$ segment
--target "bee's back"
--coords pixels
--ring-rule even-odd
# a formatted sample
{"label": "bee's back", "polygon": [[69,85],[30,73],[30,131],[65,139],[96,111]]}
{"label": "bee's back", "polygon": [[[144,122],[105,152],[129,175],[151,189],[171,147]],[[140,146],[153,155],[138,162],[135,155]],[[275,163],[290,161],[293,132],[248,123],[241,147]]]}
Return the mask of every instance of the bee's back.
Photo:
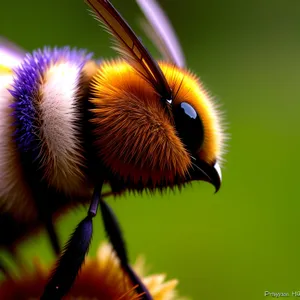
{"label": "bee's back", "polygon": [[[86,63],[91,57],[83,51],[64,49],[59,49],[39,51],[25,57],[21,64],[12,72],[0,72],[0,220],[1,228],[11,228],[11,237],[0,230],[0,246],[9,244],[9,239],[14,240],[31,226],[36,226],[39,222],[39,216],[38,205],[44,205],[51,215],[65,207],[80,202],[89,201],[91,192],[86,177],[86,158],[83,127],[84,117],[84,100],[86,89],[82,72]],[[12,228],[9,224],[13,224],[17,228]]]}

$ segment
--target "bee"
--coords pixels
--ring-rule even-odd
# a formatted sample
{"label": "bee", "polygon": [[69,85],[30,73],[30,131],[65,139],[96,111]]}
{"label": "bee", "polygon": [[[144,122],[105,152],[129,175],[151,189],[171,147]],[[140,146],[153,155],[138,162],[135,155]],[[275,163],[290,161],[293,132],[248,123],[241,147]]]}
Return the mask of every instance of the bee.
{"label": "bee", "polygon": [[[103,183],[110,185],[110,195],[120,195],[126,191],[140,192],[170,189],[182,186],[192,181],[205,181],[211,183],[218,192],[221,185],[221,175],[220,164],[224,147],[224,133],[218,110],[197,76],[188,71],[180,44],[168,19],[155,0],[136,0],[146,17],[143,28],[162,54],[163,61],[155,60],[132,29],[108,0],[85,0],[95,17],[114,38],[114,48],[121,57],[117,59],[104,59],[99,62],[86,50],[63,48],[45,48],[26,54],[13,45],[3,41],[0,45],[0,214],[0,245],[13,253],[16,243],[40,226],[45,226],[55,253],[61,257],[41,299],[61,299],[70,289],[84,260],[92,237],[92,221],[99,207],[107,234],[124,268],[145,299],[152,299],[146,289],[132,270],[128,261],[125,243],[115,216],[104,200]],[[54,224],[55,217],[64,212],[66,208],[90,203],[86,218],[79,224],[62,252],[59,243]]]}

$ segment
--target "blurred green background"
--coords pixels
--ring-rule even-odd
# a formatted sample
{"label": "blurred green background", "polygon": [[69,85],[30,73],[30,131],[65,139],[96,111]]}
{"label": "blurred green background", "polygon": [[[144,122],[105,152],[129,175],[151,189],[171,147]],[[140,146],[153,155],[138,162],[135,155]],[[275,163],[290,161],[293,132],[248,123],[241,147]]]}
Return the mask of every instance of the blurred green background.
{"label": "blurred green background", "polygon": [[[120,220],[125,234],[132,260],[140,253],[144,253],[152,272],[166,272],[169,278],[179,278],[179,293],[195,299],[255,300],[264,298],[264,291],[277,292],[290,292],[300,290],[300,208],[298,171],[300,167],[299,153],[300,145],[299,123],[300,113],[300,2],[296,0],[262,0],[243,1],[203,0],[195,1],[161,0],[161,4],[169,16],[177,32],[185,52],[190,69],[197,73],[225,111],[229,135],[227,161],[223,169],[223,185],[219,193],[214,196],[212,187],[204,183],[197,183],[177,194],[157,195],[151,198],[145,195],[139,197],[127,196],[109,201]],[[109,38],[89,15],[85,4],[80,0],[58,0],[46,1],[31,0],[27,1],[1,1],[0,33],[29,51],[45,45],[56,46],[68,45],[88,48],[98,56],[111,57],[116,55],[110,48]],[[134,0],[113,0],[114,4],[139,34],[153,53],[157,53],[152,45],[142,34],[137,21],[141,14]],[[31,257],[38,252],[45,257],[45,261],[53,261],[47,238],[43,234],[23,244],[24,256]],[[64,242],[85,212],[80,209],[67,216],[58,225]],[[94,237],[91,252],[95,254],[98,244],[104,235],[101,221],[98,216],[95,226],[97,232]]]}

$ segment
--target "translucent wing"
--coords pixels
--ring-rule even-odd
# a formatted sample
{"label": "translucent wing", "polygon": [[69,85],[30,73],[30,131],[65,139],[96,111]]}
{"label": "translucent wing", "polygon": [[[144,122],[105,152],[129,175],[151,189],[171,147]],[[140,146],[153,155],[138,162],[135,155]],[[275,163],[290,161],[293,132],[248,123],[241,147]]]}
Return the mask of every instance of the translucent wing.
{"label": "translucent wing", "polygon": [[20,48],[6,39],[2,37],[0,37],[0,75],[6,75],[12,72],[12,69],[19,65],[19,64],[25,56],[25,52]]}
{"label": "translucent wing", "polygon": [[108,31],[110,33],[115,37],[117,46],[115,49],[121,54],[123,58],[127,60],[145,80],[147,80],[162,97],[164,99],[171,99],[171,90],[167,82],[165,77],[157,63],[150,54],[127,23],[121,16],[108,0],[85,0],[86,2],[93,10],[97,19],[101,22]]}
{"label": "translucent wing", "polygon": [[185,67],[185,58],[179,42],[177,37],[171,24],[168,18],[155,0],[136,0],[136,1],[142,10],[147,19],[143,21],[141,25],[148,36],[153,42],[160,51],[164,58],[180,67]]}

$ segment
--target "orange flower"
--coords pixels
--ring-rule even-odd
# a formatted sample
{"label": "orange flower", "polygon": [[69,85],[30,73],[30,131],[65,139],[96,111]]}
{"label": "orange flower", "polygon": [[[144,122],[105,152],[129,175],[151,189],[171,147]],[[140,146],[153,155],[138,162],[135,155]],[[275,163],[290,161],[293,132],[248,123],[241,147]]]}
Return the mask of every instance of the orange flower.
{"label": "orange flower", "polygon": [[[99,248],[95,258],[87,257],[86,261],[73,286],[69,294],[63,299],[82,300],[130,300],[142,298],[137,293],[134,287],[122,270],[118,259],[112,250],[111,245],[105,242]],[[32,300],[39,299],[47,282],[49,276],[49,272],[52,268],[44,267],[38,260],[34,260],[34,273],[25,272],[18,278],[9,278],[0,283],[0,299],[11,300]],[[144,277],[144,262],[138,258],[133,268],[140,277],[152,296],[154,300],[177,300],[182,299],[177,296],[176,288],[178,281],[174,279],[169,281],[165,281],[165,274],[157,274]]]}

